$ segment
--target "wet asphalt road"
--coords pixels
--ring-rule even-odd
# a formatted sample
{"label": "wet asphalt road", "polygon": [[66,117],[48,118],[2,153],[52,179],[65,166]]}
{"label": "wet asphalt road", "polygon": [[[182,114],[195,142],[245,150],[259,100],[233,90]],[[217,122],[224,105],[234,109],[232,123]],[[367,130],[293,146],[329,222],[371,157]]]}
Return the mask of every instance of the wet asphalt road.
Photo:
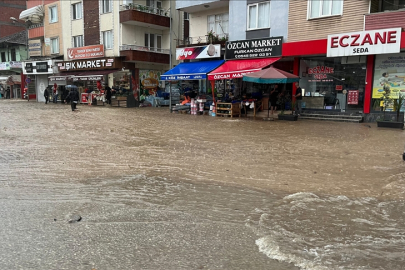
{"label": "wet asphalt road", "polygon": [[[282,269],[296,269],[292,265],[271,260],[259,251],[255,243],[257,237],[245,224],[251,212],[263,202],[276,200],[288,194],[305,191],[326,194],[377,197],[381,199],[403,197],[403,189],[386,188],[392,183],[392,177],[403,172],[402,156],[404,140],[403,131],[378,129],[371,123],[371,128],[358,124],[300,121],[296,123],[258,121],[169,114],[167,108],[119,108],[79,106],[79,112],[71,112],[69,105],[4,100],[0,100],[0,198],[2,206],[0,210],[0,269]],[[79,214],[83,219],[76,223],[68,223],[69,216]],[[404,182],[395,182],[402,187]]]}

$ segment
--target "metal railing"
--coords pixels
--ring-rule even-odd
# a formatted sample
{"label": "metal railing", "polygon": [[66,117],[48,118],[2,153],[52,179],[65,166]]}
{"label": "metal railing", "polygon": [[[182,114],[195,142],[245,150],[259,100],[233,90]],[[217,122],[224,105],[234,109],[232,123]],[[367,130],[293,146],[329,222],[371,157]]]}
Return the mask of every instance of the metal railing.
{"label": "metal railing", "polygon": [[191,45],[206,44],[211,43],[216,44],[223,43],[227,41],[228,41],[228,34],[224,34],[220,35],[217,35],[214,37],[207,35],[204,36],[190,37],[183,39],[177,39],[177,46],[184,46]]}
{"label": "metal railing", "polygon": [[165,54],[170,54],[170,50],[169,49],[165,49],[153,47],[140,46],[136,45],[121,45],[120,47],[120,51],[129,50],[143,51],[160,53]]}
{"label": "metal railing", "polygon": [[155,7],[147,6],[142,5],[134,3],[128,3],[130,4],[126,4],[120,5],[120,11],[127,10],[135,10],[147,13],[154,14],[162,16],[169,17],[170,15],[170,11],[168,10],[160,9]]}
{"label": "metal railing", "polygon": [[40,27],[43,27],[44,25],[44,23],[36,23],[38,24],[33,24],[28,27],[28,29],[32,29]]}

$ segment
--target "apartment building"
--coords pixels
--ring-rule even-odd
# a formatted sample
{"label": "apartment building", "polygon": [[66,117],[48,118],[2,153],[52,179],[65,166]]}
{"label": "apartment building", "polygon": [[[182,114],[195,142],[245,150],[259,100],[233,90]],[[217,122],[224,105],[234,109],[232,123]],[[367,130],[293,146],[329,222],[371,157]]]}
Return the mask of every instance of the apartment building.
{"label": "apartment building", "polygon": [[[241,96],[243,75],[260,70],[273,64],[277,67],[292,72],[293,59],[281,59],[282,53],[282,47],[288,36],[288,13],[289,1],[237,0],[206,0],[192,1],[176,0],[176,8],[185,13],[189,28],[185,28],[185,38],[178,40],[176,52],[177,59],[184,62],[163,76],[162,80],[175,81],[179,79],[187,80],[187,87],[195,89],[203,93],[209,93],[213,88],[220,91],[220,96],[226,96],[232,88],[232,95]],[[227,61],[216,63],[212,60],[223,60]],[[193,62],[200,62],[199,66]],[[228,80],[225,84],[224,80]]]}
{"label": "apartment building", "polygon": [[49,77],[57,72],[57,61],[63,59],[63,53],[61,53],[62,43],[62,31],[61,10],[60,1],[56,0],[26,0],[27,9],[21,12],[18,17],[20,23],[22,22],[28,30],[28,59],[22,63],[23,73],[23,83],[28,92],[28,96],[29,100],[35,100],[41,102],[45,101],[43,93],[50,84]]}
{"label": "apartment building", "polygon": [[63,49],[61,49],[64,59],[58,63],[58,73],[51,77],[51,81],[60,84],[72,83],[79,86],[81,90],[90,87],[96,88],[99,82],[105,86],[116,88],[128,93],[133,91],[136,99],[139,95],[139,91],[144,90],[149,94],[154,94],[158,87],[163,87],[159,81],[160,75],[171,68],[177,61],[172,55],[170,49],[176,45],[172,35],[176,35],[179,21],[174,10],[174,2],[167,0],[160,1],[148,0],[139,1],[121,0],[117,1],[105,0],[72,0],[70,1],[60,1],[61,9],[65,11],[61,16],[63,22]]}
{"label": "apartment building", "polygon": [[26,5],[25,0],[0,0],[0,9],[5,16],[0,16],[0,88],[3,89],[3,94],[9,93],[7,96],[11,98],[17,98],[21,97],[21,78],[22,68],[21,61],[26,59],[27,55],[26,46],[27,34],[24,25],[20,25],[11,19],[13,18],[17,18],[22,11],[26,9]]}
{"label": "apartment building", "polygon": [[306,1],[290,1],[288,20],[288,42],[283,45],[283,57],[294,57],[294,73],[301,77],[301,86],[305,93],[304,102],[305,109],[336,109],[340,111],[363,113],[367,121],[373,121],[380,110],[380,103],[376,102],[382,95],[382,89],[385,84],[391,85],[391,98],[397,98],[404,85],[405,67],[405,54],[401,52],[405,49],[404,32],[402,31],[404,24],[403,17],[405,13],[405,1],[399,0],[387,1],[377,0],[361,1],[337,0],[331,1],[323,0],[319,1],[310,0]]}

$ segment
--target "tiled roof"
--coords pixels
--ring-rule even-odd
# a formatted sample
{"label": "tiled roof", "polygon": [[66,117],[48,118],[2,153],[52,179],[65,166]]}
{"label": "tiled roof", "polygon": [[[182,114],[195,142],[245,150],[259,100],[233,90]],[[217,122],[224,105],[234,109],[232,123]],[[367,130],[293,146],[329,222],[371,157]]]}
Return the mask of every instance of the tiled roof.
{"label": "tiled roof", "polygon": [[0,44],[3,43],[10,43],[17,44],[26,45],[27,39],[27,31],[23,30],[25,31],[20,32],[7,36],[0,38]]}

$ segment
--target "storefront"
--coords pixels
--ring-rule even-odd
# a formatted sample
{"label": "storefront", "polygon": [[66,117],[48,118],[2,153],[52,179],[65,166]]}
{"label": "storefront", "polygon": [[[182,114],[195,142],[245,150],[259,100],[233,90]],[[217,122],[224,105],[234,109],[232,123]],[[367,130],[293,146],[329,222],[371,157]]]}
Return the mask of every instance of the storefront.
{"label": "storefront", "polygon": [[400,53],[401,49],[405,49],[404,34],[399,27],[390,29],[384,29],[329,35],[327,39],[287,43],[283,44],[283,57],[294,57],[294,74],[301,76],[300,85],[303,91],[303,110],[319,110],[369,114],[373,111],[379,111],[380,107],[377,101],[381,96],[382,90],[382,81],[389,81],[392,88],[392,97],[396,98],[401,91],[405,75],[405,55]]}
{"label": "storefront", "polygon": [[[203,95],[207,94],[206,88],[207,82],[207,74],[218,67],[224,63],[224,60],[213,60],[211,61],[187,62],[181,63],[172,69],[160,76],[161,80],[168,82],[167,87],[169,91],[170,97],[170,110],[172,105],[180,103],[180,96],[189,91],[196,91],[196,95]],[[199,87],[196,89],[194,88]]]}
{"label": "storefront", "polygon": [[[256,116],[256,111],[263,108],[267,109],[269,99],[265,96],[268,92],[268,85],[246,82],[242,81],[243,75],[259,71],[270,66],[280,59],[282,52],[283,37],[274,37],[259,39],[232,41],[227,42],[225,51],[226,63],[208,74],[208,79],[210,80],[212,89],[216,89],[216,99],[226,102],[234,102],[237,100],[250,105],[253,107],[254,116]],[[263,107],[263,100],[266,105]]]}
{"label": "storefront", "polygon": [[[22,98],[22,89],[21,85],[22,77],[25,77],[22,73],[22,62],[16,61],[11,61],[9,62],[0,62],[0,77],[3,78],[0,82],[2,88],[4,93],[8,93],[9,98]],[[5,98],[7,95],[4,95]]]}
{"label": "storefront", "polygon": [[[128,97],[132,100],[136,97],[134,97],[132,73],[135,69],[133,63],[124,63],[122,58],[118,57],[111,57],[107,58],[101,58],[83,59],[59,62],[58,65],[59,73],[49,78],[51,84],[58,83],[61,85],[72,84],[78,87],[82,102],[91,103],[93,97],[100,99],[104,89],[108,86],[113,89],[112,105],[115,106],[115,105],[119,106],[123,104],[128,105],[127,101]],[[94,92],[93,95],[88,95],[89,92]],[[134,102],[131,100],[131,106],[134,106]]]}
{"label": "storefront", "polygon": [[48,76],[52,76],[54,74],[58,72],[57,69],[56,60],[45,60],[41,61],[37,61],[23,62],[23,74],[27,76],[24,81],[25,85],[28,89],[29,100],[35,99],[39,102],[45,102],[44,93],[45,90],[48,85]]}

